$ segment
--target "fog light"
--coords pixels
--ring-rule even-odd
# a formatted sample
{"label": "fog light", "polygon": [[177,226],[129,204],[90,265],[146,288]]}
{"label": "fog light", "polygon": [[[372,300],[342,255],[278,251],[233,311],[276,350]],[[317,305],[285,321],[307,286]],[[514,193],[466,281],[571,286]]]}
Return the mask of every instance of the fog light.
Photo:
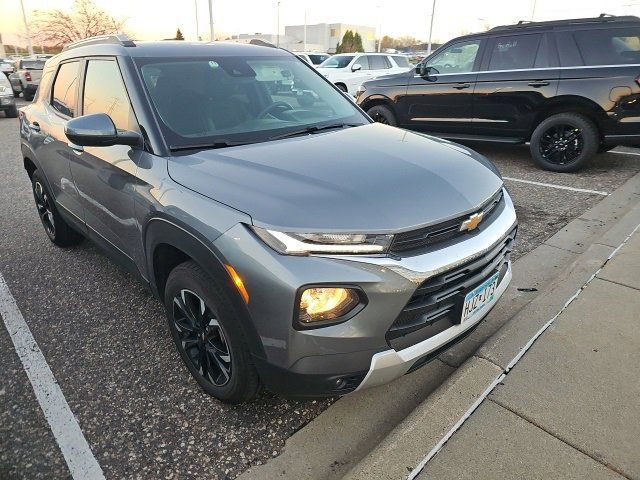
{"label": "fog light", "polygon": [[338,319],[353,310],[360,302],[360,298],[356,290],[348,288],[330,287],[315,287],[304,290],[300,296],[299,307],[299,321],[303,326],[307,325],[311,326],[317,322],[323,322]]}

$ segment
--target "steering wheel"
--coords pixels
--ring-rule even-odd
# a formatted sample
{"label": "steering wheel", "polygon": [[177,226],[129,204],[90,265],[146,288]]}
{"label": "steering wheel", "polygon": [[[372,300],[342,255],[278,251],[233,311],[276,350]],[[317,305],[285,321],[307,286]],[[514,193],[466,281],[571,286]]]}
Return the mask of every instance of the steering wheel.
{"label": "steering wheel", "polygon": [[258,120],[264,118],[267,114],[272,112],[272,110],[278,109],[282,109],[282,111],[289,110],[293,110],[293,107],[287,103],[283,101],[277,101],[262,109],[257,116]]}

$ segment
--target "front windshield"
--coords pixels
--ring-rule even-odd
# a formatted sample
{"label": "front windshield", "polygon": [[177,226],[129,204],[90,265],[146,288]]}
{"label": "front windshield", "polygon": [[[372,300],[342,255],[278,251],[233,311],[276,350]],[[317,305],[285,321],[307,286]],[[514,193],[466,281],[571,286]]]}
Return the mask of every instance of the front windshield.
{"label": "front windshield", "polygon": [[228,144],[261,142],[306,127],[339,124],[366,124],[367,120],[348,99],[337,91],[309,66],[293,56],[230,57],[185,58],[140,58],[136,60],[170,146],[177,148],[195,145],[222,143]]}
{"label": "front windshield", "polygon": [[329,58],[319,65],[319,67],[326,68],[346,68],[353,59],[355,57],[351,55],[346,56],[334,56]]}

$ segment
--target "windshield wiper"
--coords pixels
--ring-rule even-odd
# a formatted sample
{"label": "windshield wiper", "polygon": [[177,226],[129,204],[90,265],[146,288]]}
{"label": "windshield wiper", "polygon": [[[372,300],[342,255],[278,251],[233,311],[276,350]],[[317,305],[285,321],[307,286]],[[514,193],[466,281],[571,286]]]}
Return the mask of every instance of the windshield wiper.
{"label": "windshield wiper", "polygon": [[359,123],[338,123],[332,124],[319,126],[315,125],[308,126],[302,129],[289,132],[269,137],[269,140],[275,140],[292,137],[308,134],[312,134],[317,132],[326,130],[342,128],[351,127],[355,127],[363,125]]}
{"label": "windshield wiper", "polygon": [[214,149],[230,147],[237,146],[246,145],[254,142],[236,142],[224,140],[222,140],[209,143],[198,144],[176,145],[171,145],[169,148],[171,152],[178,151],[188,150],[203,149]]}

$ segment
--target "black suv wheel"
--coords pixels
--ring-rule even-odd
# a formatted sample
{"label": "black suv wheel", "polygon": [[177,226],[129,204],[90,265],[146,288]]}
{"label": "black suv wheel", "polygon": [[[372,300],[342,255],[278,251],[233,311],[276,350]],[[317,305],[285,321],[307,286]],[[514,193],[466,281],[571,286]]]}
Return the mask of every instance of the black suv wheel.
{"label": "black suv wheel", "polygon": [[179,265],[170,273],[165,290],[165,306],[172,337],[181,356],[191,374],[205,392],[225,402],[236,404],[244,402],[254,397],[258,392],[260,385],[257,373],[253,365],[243,332],[229,300],[224,292],[198,265],[190,260]]}
{"label": "black suv wheel", "polygon": [[367,114],[376,122],[394,126],[398,125],[395,116],[391,109],[383,105],[376,105],[367,110]]}
{"label": "black suv wheel", "polygon": [[544,169],[559,172],[572,172],[583,168],[598,150],[599,146],[599,136],[597,128],[593,122],[585,116],[574,113],[560,113],[549,117],[540,123],[535,130],[530,141],[530,148],[533,159],[537,165]]}
{"label": "black suv wheel", "polygon": [[36,169],[32,175],[32,188],[37,211],[43,226],[50,240],[56,245],[62,247],[74,246],[83,240],[83,236],[68,225],[60,215],[58,211],[52,196],[40,174]]}

